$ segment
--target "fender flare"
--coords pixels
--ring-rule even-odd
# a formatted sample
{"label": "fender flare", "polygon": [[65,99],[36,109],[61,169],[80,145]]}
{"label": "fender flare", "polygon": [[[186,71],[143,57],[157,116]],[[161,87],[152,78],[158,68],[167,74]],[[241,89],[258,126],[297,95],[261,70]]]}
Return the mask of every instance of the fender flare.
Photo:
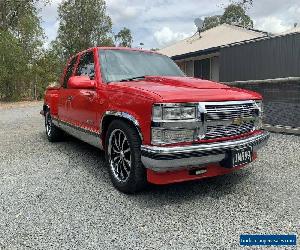
{"label": "fender flare", "polygon": [[105,117],[110,116],[119,117],[127,120],[133,124],[137,130],[140,137],[141,141],[143,141],[143,134],[142,136],[140,125],[137,119],[132,115],[126,112],[120,111],[106,111],[102,117],[102,118],[100,122],[100,131],[102,135],[103,127],[103,122],[105,118]]}

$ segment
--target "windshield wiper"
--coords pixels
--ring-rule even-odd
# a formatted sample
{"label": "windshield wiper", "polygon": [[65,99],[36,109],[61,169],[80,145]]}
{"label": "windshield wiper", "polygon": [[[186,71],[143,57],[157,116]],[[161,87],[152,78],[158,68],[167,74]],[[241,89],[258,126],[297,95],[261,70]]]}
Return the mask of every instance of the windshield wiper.
{"label": "windshield wiper", "polygon": [[127,78],[119,80],[119,82],[134,81],[134,80],[145,79],[145,76],[139,76],[135,77]]}

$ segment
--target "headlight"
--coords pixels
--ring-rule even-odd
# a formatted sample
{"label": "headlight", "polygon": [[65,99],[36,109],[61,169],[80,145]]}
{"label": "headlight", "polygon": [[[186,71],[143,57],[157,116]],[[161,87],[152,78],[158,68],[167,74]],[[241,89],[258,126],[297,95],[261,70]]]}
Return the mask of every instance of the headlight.
{"label": "headlight", "polygon": [[162,105],[154,105],[153,108],[153,121],[168,120],[182,120],[195,119],[196,117],[196,106],[186,106],[183,104],[164,104]]}
{"label": "headlight", "polygon": [[184,129],[189,122],[195,122],[197,118],[197,104],[189,103],[165,103],[161,104],[154,104],[152,112],[152,118],[153,126],[151,130],[151,140],[153,144],[166,144],[180,142],[186,142],[193,141],[197,136],[196,129],[190,129],[188,128]]}
{"label": "headlight", "polygon": [[167,107],[163,109],[163,119],[168,120],[181,120],[190,119],[194,119],[195,117],[196,112],[195,111],[195,107],[177,107],[171,108]]}
{"label": "headlight", "polygon": [[181,129],[166,129],[152,128],[152,143],[155,144],[161,144],[170,143],[192,141],[194,138],[195,130]]}

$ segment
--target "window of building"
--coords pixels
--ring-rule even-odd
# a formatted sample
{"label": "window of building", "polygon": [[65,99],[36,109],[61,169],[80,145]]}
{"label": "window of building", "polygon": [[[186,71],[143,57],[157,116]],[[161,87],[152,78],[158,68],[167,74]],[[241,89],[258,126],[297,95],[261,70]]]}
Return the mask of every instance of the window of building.
{"label": "window of building", "polygon": [[203,79],[210,79],[210,74],[211,70],[210,63],[210,58],[206,58],[208,59],[199,60],[195,60],[194,63],[194,77],[200,78]]}
{"label": "window of building", "polygon": [[187,61],[186,64],[186,75],[190,77],[194,77],[194,61],[190,60],[191,61]]}

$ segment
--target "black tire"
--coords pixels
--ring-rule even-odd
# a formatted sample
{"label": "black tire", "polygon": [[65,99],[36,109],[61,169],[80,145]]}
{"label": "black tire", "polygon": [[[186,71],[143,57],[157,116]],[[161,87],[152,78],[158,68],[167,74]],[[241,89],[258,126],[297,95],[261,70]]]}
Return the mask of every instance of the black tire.
{"label": "black tire", "polygon": [[61,141],[64,136],[64,135],[63,131],[53,124],[52,119],[50,112],[50,110],[46,110],[45,113],[45,123],[46,135],[48,139],[50,142],[54,142]]}
{"label": "black tire", "polygon": [[[146,176],[146,171],[141,161],[141,141],[138,133],[136,129],[132,126],[124,121],[120,120],[114,120],[109,126],[106,134],[105,147],[106,164],[108,168],[109,172],[110,178],[114,186],[120,191],[124,193],[130,194],[135,193],[145,188],[147,183]],[[120,144],[115,139],[120,137],[124,139],[124,141],[119,140]]]}

